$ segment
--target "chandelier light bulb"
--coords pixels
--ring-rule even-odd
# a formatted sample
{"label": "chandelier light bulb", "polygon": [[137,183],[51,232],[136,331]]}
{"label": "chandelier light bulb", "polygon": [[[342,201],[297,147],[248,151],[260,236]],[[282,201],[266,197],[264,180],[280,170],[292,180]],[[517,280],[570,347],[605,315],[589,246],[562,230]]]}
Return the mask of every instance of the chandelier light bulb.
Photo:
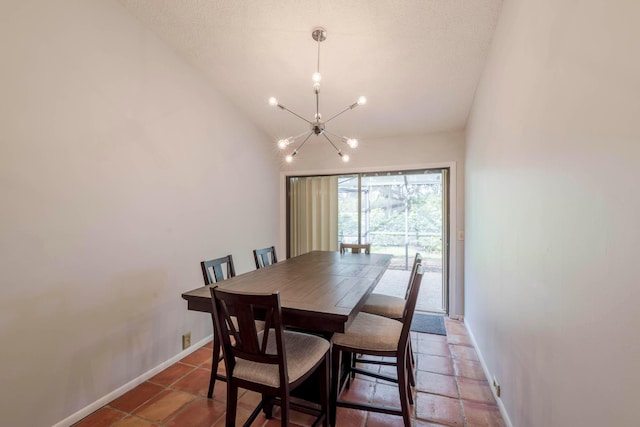
{"label": "chandelier light bulb", "polygon": [[321,74],[318,72],[314,72],[312,76],[312,81],[315,83],[319,83],[321,80]]}
{"label": "chandelier light bulb", "polygon": [[350,158],[348,154],[345,154],[341,156],[344,163],[345,161],[345,163],[349,162]]}
{"label": "chandelier light bulb", "polygon": [[365,96],[360,96],[357,101],[358,106],[359,105],[363,105],[366,104],[367,101]]}
{"label": "chandelier light bulb", "polygon": [[358,146],[358,141],[357,139],[349,138],[347,140],[347,144],[352,148],[357,148]]}
{"label": "chandelier light bulb", "polygon": [[283,149],[288,145],[288,140],[284,139],[280,139],[277,143],[278,148]]}
{"label": "chandelier light bulb", "polygon": [[285,159],[287,163],[291,163],[293,161],[293,157],[297,154],[297,150],[294,150],[292,153],[292,154],[286,156]]}
{"label": "chandelier light bulb", "polygon": [[274,97],[270,97],[269,100],[269,105],[272,106],[277,106],[278,104],[278,102],[276,98]]}

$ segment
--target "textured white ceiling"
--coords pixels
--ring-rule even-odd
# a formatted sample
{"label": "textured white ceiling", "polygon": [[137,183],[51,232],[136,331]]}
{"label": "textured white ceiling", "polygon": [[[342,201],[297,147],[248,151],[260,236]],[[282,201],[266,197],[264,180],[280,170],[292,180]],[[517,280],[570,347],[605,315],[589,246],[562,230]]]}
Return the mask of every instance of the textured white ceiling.
{"label": "textured white ceiling", "polygon": [[316,110],[311,78],[316,66],[317,44],[311,37],[312,28],[319,26],[327,28],[327,40],[321,44],[321,74],[320,111],[325,119],[352,103],[361,95],[367,95],[367,104],[344,114],[327,125],[329,131],[362,139],[443,131],[464,128],[503,0],[402,0],[384,1],[362,0],[236,0],[186,0],[180,1],[120,0],[128,10],[195,67],[207,75],[214,86],[275,140],[302,132],[309,127],[303,121],[268,105],[269,96],[275,96],[284,105],[311,120]]}

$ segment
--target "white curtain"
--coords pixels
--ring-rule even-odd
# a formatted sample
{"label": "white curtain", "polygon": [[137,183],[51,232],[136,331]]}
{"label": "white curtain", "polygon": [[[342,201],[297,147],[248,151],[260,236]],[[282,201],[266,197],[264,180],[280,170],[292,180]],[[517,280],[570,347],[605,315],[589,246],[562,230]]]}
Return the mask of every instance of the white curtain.
{"label": "white curtain", "polygon": [[292,178],[290,184],[290,244],[291,256],[299,255],[314,250],[329,250],[334,251],[338,250],[338,176],[328,176],[326,177],[308,177]]}

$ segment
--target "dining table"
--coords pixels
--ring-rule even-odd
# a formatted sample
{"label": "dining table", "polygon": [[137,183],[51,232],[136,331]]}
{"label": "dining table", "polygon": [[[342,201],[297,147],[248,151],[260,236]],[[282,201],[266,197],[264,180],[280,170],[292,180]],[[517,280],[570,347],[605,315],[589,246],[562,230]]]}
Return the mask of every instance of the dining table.
{"label": "dining table", "polygon": [[[341,253],[337,251],[313,251],[255,270],[244,273],[215,284],[223,289],[231,289],[235,291],[260,294],[279,292],[283,319],[283,323],[289,327],[317,333],[327,336],[337,332],[344,332],[349,326],[363,306],[389,265],[392,256],[387,254]],[[182,298],[186,300],[189,310],[212,313],[210,286],[206,285],[183,293]]]}

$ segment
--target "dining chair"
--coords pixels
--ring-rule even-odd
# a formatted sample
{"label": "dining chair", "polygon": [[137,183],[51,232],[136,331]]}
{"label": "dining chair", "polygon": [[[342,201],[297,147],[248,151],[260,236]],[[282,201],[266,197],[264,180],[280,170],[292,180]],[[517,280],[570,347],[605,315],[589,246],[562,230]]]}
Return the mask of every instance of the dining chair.
{"label": "dining chair", "polygon": [[235,270],[232,255],[227,255],[227,256],[211,260],[201,262],[201,267],[205,284],[208,285],[219,282],[228,278],[235,276]]}
{"label": "dining chair", "polygon": [[[404,319],[405,311],[405,305],[411,291],[411,287],[418,267],[422,262],[422,257],[420,253],[416,253],[404,298],[383,294],[373,293],[368,297],[362,310],[361,311],[367,313],[376,315],[404,322],[408,319]],[[351,365],[355,367],[357,363],[364,364],[389,364],[389,363],[376,360],[364,359],[357,357],[354,353]],[[411,343],[409,339],[409,355],[411,364],[411,368],[415,367],[415,360]],[[410,384],[415,387],[415,374],[412,368],[409,376]],[[351,379],[355,377],[356,370],[352,370]]]}
{"label": "dining chair", "polygon": [[[403,416],[404,425],[411,426],[411,418],[409,406],[413,403],[411,387],[409,383],[410,357],[410,336],[411,320],[413,316],[423,275],[422,266],[419,262],[416,267],[416,273],[410,286],[410,291],[404,309],[403,318],[404,322],[363,312],[359,313],[345,332],[334,334],[332,338],[331,424],[335,426],[336,418],[336,407],[343,407],[367,411],[384,413]],[[353,368],[347,365],[346,369],[356,369],[357,373],[393,382],[398,384],[400,408],[359,403],[339,399],[342,381],[345,375],[340,375],[341,357],[352,353],[395,358],[396,377],[389,376],[357,368]],[[345,377],[349,377],[348,371]]]}
{"label": "dining chair", "polygon": [[366,254],[370,254],[371,244],[352,244],[340,243],[339,250],[341,254],[345,253],[349,250],[353,253],[361,253],[362,250]]}
{"label": "dining chair", "polygon": [[259,269],[269,265],[277,263],[277,258],[275,248],[276,247],[272,246],[267,248],[253,250],[254,260],[255,260],[256,268]]}
{"label": "dining chair", "polygon": [[[324,338],[309,334],[285,330],[283,326],[279,291],[272,294],[253,294],[241,293],[215,286],[210,289],[211,293],[216,332],[221,338],[227,378],[226,427],[235,426],[237,400],[239,388],[251,390],[262,394],[262,398],[244,425],[249,426],[263,409],[268,419],[272,417],[273,405],[281,406],[281,426],[289,426],[290,408],[309,414],[316,415],[315,426],[321,422],[326,427],[329,421],[329,359],[330,343]],[[289,393],[312,376],[315,375],[318,382],[320,410],[301,403],[291,401]],[[255,325],[258,318],[264,318],[266,327],[262,330],[258,330]]]}
{"label": "dining chair", "polygon": [[[201,261],[201,268],[205,285],[211,285],[235,276],[235,270],[232,255],[227,256],[211,260]],[[213,348],[212,363],[208,393],[208,398],[212,398],[216,379],[226,381],[226,376],[217,373],[220,357],[221,344],[218,335],[215,330],[214,319],[212,313],[213,335]],[[256,327],[260,328],[263,323],[259,322]]]}
{"label": "dining chair", "polygon": [[420,253],[416,253],[411,273],[404,298],[374,292],[370,294],[366,301],[362,311],[372,314],[378,315],[401,321],[403,320],[404,308],[407,299],[411,289],[411,285],[417,264],[422,263],[422,258]]}

